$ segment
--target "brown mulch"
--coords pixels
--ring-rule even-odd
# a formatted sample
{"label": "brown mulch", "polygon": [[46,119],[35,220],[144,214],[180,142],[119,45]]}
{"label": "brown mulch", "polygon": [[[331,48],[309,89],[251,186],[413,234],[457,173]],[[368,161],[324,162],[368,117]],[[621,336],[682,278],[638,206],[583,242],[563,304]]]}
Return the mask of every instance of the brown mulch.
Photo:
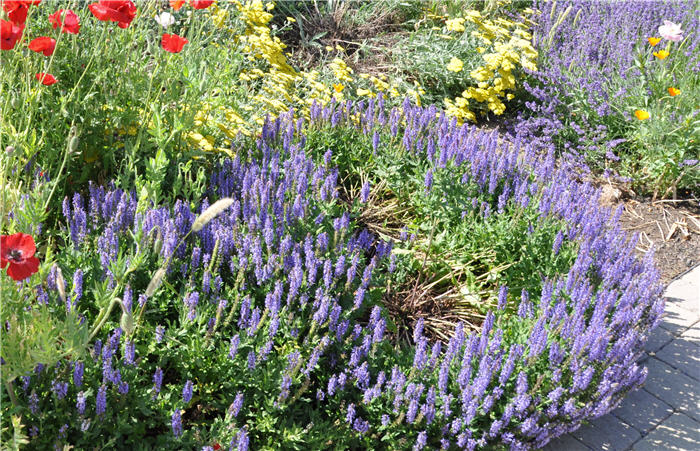
{"label": "brown mulch", "polygon": [[655,251],[655,261],[660,273],[661,280],[665,285],[677,277],[700,263],[700,202],[694,199],[678,200],[659,200],[655,201],[630,199],[623,201],[624,211],[620,220],[623,229],[630,233],[639,233],[639,240],[636,247],[638,255],[642,256],[653,247]]}

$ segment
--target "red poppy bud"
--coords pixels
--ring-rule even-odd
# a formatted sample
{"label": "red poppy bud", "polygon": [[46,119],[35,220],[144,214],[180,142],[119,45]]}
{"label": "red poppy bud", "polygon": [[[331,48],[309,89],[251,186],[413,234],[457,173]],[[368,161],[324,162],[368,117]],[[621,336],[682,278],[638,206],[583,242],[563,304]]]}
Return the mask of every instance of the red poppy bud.
{"label": "red poppy bud", "polygon": [[32,40],[29,44],[29,49],[38,53],[42,53],[46,56],[51,56],[55,49],[56,44],[56,40],[52,38],[48,37],[39,37]]}
{"label": "red poppy bud", "polygon": [[49,86],[54,84],[58,82],[58,81],[52,74],[46,73],[37,73],[36,75],[36,79],[40,81],[43,85]]}
{"label": "red poppy bud", "polygon": [[162,48],[167,51],[171,53],[179,53],[183,48],[186,43],[188,43],[188,40],[177,35],[164,33],[162,36]]}

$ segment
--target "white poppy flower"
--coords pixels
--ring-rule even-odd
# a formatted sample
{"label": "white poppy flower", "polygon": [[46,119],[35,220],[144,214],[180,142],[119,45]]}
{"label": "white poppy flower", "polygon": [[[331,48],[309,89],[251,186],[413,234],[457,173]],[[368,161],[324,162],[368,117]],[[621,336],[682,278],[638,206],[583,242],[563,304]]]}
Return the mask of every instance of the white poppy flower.
{"label": "white poppy flower", "polygon": [[167,12],[162,12],[161,14],[157,15],[156,14],[155,20],[158,24],[165,28],[169,27],[175,23],[175,19],[173,15]]}

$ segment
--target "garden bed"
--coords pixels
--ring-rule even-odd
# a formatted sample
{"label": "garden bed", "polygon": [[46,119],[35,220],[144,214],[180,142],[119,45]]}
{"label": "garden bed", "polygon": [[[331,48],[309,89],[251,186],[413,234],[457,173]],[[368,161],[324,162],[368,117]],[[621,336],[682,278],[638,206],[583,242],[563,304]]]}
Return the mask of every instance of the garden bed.
{"label": "garden bed", "polygon": [[[490,2],[468,10],[458,2],[438,11],[409,2],[372,23],[373,4],[342,5],[339,17],[312,16],[307,4],[250,2],[175,1],[138,5],[122,0],[97,2],[70,15],[61,9],[43,24],[54,4],[3,4],[3,56],[18,64],[3,64],[2,165],[2,223],[2,439],[18,448],[77,447],[192,449],[533,449],[615,408],[628,392],[641,386],[647,372],[637,361],[663,310],[662,282],[694,263],[699,227],[696,204],[665,200],[645,204],[611,198],[598,181],[620,176],[588,164],[596,149],[567,148],[565,129],[541,127],[562,120],[563,109],[541,110],[552,74],[535,66],[559,60],[542,58],[542,30],[568,30],[598,13],[579,1],[544,16],[539,10]],[[415,62],[388,52],[381,57],[397,66],[391,74],[365,72],[345,60],[367,49],[341,46],[352,24],[364,21],[368,40],[380,25],[394,31],[396,48],[411,49]],[[329,47],[303,55],[310,36],[289,32],[294,25],[331,26]],[[653,173],[662,188],[648,195],[676,194],[696,178],[691,163],[672,179]],[[644,141],[646,123],[639,120],[620,129],[635,136],[624,149],[632,155]],[[297,60],[290,60],[275,32],[297,38]],[[694,141],[679,133],[679,158],[686,161]],[[412,18],[412,32],[391,22],[398,17]],[[319,66],[296,69],[289,61],[316,61]],[[636,190],[649,188],[647,176],[632,181]],[[124,69],[114,80],[106,76],[118,62]],[[561,53],[569,41],[557,40],[554,48]],[[659,245],[655,266],[651,243]],[[519,107],[522,115],[501,115]]]}

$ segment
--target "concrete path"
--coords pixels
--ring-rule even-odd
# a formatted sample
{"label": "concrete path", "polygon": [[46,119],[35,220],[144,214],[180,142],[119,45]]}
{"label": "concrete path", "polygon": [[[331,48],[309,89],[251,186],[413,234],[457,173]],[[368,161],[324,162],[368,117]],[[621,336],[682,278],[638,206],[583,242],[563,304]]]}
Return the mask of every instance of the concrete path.
{"label": "concrete path", "polygon": [[665,293],[666,305],[664,317],[660,325],[652,334],[646,346],[647,355],[641,360],[649,372],[643,388],[629,394],[617,409],[570,434],[558,438],[547,445],[544,451],[583,451],[616,450],[651,451],[662,450],[693,451],[700,450],[700,265],[670,284]]}

